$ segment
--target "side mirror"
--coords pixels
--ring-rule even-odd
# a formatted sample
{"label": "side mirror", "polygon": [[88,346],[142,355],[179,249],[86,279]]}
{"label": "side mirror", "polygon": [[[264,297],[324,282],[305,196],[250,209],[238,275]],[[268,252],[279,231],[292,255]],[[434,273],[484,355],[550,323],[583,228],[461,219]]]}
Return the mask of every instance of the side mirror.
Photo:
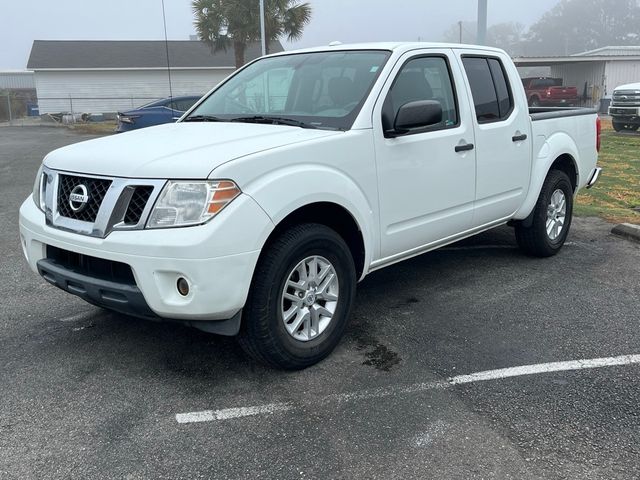
{"label": "side mirror", "polygon": [[394,121],[393,130],[386,132],[386,137],[396,137],[437,124],[442,122],[443,114],[442,106],[440,102],[433,100],[421,100],[407,103],[401,106]]}

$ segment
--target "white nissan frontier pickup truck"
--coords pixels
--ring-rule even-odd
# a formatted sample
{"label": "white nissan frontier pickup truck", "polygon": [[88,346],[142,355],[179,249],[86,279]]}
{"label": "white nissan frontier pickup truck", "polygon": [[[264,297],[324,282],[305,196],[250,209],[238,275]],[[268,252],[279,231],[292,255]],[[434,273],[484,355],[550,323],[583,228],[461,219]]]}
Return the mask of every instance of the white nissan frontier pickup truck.
{"label": "white nissan frontier pickup truck", "polygon": [[333,46],[281,53],[252,61],[209,92],[176,123],[87,141],[55,150],[45,157],[31,195],[20,208],[20,240],[30,267],[50,283],[97,306],[143,318],[177,321],[212,333],[237,336],[244,349],[255,359],[279,368],[300,369],[320,361],[332,351],[343,335],[354,300],[356,283],[371,272],[503,224],[513,225],[518,244],[527,255],[546,257],[558,253],[569,233],[574,199],[580,188],[592,186],[598,179],[599,122],[595,111],[582,108],[530,108],[516,68],[503,50],[473,46],[420,43],[377,43]]}

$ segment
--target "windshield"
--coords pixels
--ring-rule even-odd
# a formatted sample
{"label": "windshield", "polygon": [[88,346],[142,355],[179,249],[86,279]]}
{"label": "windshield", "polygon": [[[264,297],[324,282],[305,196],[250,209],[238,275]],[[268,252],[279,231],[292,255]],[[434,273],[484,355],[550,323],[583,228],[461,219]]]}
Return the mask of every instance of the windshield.
{"label": "windshield", "polygon": [[261,59],[243,69],[217,89],[183,121],[239,121],[288,124],[312,128],[349,129],[353,123],[368,94],[389,56],[389,51],[336,51],[286,55]]}

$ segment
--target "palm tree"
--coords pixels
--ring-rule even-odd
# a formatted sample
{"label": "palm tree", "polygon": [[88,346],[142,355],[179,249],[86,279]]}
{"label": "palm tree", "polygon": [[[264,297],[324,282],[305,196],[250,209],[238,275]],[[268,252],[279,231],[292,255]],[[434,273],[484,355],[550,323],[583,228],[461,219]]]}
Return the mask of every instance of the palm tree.
{"label": "palm tree", "polygon": [[[259,41],[261,37],[260,28],[260,15],[259,0],[192,0],[192,6],[195,16],[195,26],[199,37],[212,48],[213,52],[225,51],[230,47],[234,48],[236,68],[244,65],[247,45]],[[311,6],[307,3],[302,3],[298,0],[265,0],[265,25],[267,44],[285,35],[290,40],[300,39],[305,26],[309,23],[311,16]]]}

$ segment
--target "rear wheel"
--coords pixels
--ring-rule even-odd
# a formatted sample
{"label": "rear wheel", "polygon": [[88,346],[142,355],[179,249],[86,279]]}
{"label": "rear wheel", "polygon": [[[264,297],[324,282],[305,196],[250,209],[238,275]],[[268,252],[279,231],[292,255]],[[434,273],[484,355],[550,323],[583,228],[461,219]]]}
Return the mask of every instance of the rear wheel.
{"label": "rear wheel", "polygon": [[286,369],[301,369],[317,363],[328,355],[338,343],[345,329],[355,295],[356,273],[354,262],[348,247],[342,238],[333,230],[323,225],[315,224],[302,224],[285,231],[267,246],[256,268],[248,300],[243,312],[243,321],[239,341],[244,350],[253,358],[268,365]]}
{"label": "rear wheel", "polygon": [[537,97],[533,97],[530,101],[530,106],[533,107],[539,107],[540,105],[539,99]]}
{"label": "rear wheel", "polygon": [[552,170],[547,176],[533,213],[533,218],[530,226],[526,226],[522,223],[516,225],[515,232],[519,247],[527,254],[539,257],[548,257],[554,255],[561,249],[565,242],[571,225],[573,205],[573,189],[569,177],[561,170]]}

